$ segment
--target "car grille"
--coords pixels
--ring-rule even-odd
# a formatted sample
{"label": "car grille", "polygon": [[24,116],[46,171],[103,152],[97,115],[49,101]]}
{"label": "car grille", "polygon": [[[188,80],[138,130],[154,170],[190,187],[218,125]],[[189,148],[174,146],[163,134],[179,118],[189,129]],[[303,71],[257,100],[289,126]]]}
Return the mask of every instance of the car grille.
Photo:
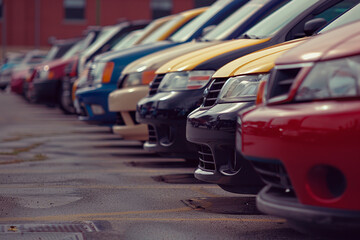
{"label": "car grille", "polygon": [[208,146],[204,145],[198,145],[199,164],[199,168],[202,169],[209,171],[215,171],[215,161],[211,150]]}
{"label": "car grille", "polygon": [[295,79],[301,69],[302,68],[292,68],[290,69],[279,69],[275,70],[274,74],[270,84],[271,88],[271,89],[268,96],[268,100],[277,98],[279,100],[283,100],[281,99],[286,98]]}
{"label": "car grille", "polygon": [[262,179],[265,183],[277,188],[286,189],[293,189],[290,179],[287,173],[285,168],[281,162],[277,162],[271,161],[272,162],[261,161],[263,162],[257,161],[252,161],[252,163],[255,169],[259,174]]}
{"label": "car grille", "polygon": [[228,78],[217,78],[213,80],[208,90],[208,92],[204,99],[203,105],[204,107],[208,107],[214,105],[221,90],[227,79]]}
{"label": "car grille", "polygon": [[87,78],[87,82],[90,83],[92,83],[94,81],[94,77],[93,73],[94,71],[94,67],[92,66],[90,67],[89,68]]}
{"label": "car grille", "polygon": [[123,126],[121,125],[125,125],[125,124],[120,112],[117,112],[116,115],[116,125]]}
{"label": "car grille", "polygon": [[149,95],[151,96],[155,94],[156,94],[157,91],[160,84],[162,80],[165,75],[166,74],[159,74],[155,76],[154,80],[150,83],[149,87],[150,87],[149,91]]}
{"label": "car grille", "polygon": [[148,128],[149,138],[148,142],[153,144],[156,143],[157,143],[157,136],[156,131],[154,127],[150,125],[148,125]]}

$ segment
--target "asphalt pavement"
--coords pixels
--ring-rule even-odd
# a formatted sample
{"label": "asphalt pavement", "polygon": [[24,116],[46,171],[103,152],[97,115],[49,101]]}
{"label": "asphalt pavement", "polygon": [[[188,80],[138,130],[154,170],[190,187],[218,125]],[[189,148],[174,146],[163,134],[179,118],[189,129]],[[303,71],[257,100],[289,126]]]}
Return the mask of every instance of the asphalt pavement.
{"label": "asphalt pavement", "polygon": [[122,140],[120,136],[112,134],[109,127],[88,125],[77,120],[76,116],[63,114],[58,108],[29,104],[22,97],[6,92],[0,92],[0,239],[79,239],[232,239],[319,239],[312,236],[304,235],[291,229],[285,220],[261,214],[255,207],[255,196],[228,193],[216,185],[200,182],[192,176],[196,164],[188,163],[181,159],[163,158],[143,150],[140,142]]}

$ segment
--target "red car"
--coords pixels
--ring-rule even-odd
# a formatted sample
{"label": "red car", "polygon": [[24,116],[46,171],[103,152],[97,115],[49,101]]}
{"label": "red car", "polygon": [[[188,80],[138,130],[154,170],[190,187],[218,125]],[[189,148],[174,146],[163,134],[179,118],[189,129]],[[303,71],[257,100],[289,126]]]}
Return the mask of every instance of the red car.
{"label": "red car", "polygon": [[239,113],[237,135],[237,148],[253,165],[267,186],[257,196],[257,207],[264,213],[286,218],[293,227],[301,231],[331,234],[338,232],[346,237],[353,236],[353,231],[360,231],[360,176],[359,172],[360,160],[360,89],[360,22],[355,22],[316,37],[287,52],[277,60],[276,66],[267,84],[262,104],[254,109]]}

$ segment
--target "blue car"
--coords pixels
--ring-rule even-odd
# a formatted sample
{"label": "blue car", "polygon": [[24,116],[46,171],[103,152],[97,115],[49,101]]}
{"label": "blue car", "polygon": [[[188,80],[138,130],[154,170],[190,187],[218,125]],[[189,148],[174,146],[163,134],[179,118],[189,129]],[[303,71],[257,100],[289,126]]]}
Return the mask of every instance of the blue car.
{"label": "blue car", "polygon": [[185,43],[201,37],[205,28],[210,26],[217,25],[249,1],[247,0],[230,0],[228,1],[218,1],[212,5],[209,9],[184,26],[167,40],[154,43],[146,44],[119,51],[103,54],[96,57],[89,71],[88,86],[76,91],[76,99],[74,104],[80,120],[102,125],[113,125],[116,121],[116,113],[109,112],[108,107],[108,95],[117,88],[118,81],[123,69],[130,63],[142,57],[152,53]]}

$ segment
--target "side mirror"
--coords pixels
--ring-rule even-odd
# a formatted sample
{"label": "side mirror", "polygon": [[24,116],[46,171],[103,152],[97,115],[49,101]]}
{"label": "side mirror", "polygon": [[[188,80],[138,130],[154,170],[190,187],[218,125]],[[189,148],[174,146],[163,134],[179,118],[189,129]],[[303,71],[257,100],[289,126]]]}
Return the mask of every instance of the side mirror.
{"label": "side mirror", "polygon": [[320,29],[327,24],[327,21],[323,18],[314,18],[316,19],[309,20],[309,21],[305,23],[304,28],[304,33],[307,35],[305,36],[310,36],[314,34],[316,31]]}

